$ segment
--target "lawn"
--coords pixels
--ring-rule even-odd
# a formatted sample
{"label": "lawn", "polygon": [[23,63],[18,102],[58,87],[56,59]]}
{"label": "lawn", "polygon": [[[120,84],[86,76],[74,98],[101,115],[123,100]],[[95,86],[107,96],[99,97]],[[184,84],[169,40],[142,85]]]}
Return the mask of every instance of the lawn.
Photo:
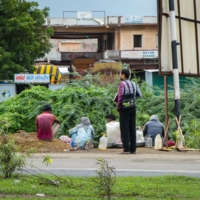
{"label": "lawn", "polygon": [[[83,200],[91,200],[101,199],[96,196],[97,192],[94,181],[95,177],[91,178],[63,177],[58,177],[59,185],[49,183],[46,178],[55,180],[55,176],[46,176],[45,179],[32,176],[28,175],[18,175],[14,174],[12,178],[6,179],[0,178],[0,198],[13,199],[38,199],[37,194],[46,194],[42,199],[52,199]],[[196,200],[200,199],[200,179],[196,178],[180,176],[163,176],[159,177],[117,177],[116,182],[112,190],[112,199],[119,200],[117,199],[134,200],[148,200],[163,199],[167,200],[180,199],[189,199]]]}

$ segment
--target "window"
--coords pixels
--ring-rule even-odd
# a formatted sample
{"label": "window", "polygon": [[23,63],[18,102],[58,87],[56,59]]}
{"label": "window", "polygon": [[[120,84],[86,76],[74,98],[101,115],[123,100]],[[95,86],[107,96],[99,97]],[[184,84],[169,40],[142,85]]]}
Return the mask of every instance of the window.
{"label": "window", "polygon": [[134,42],[134,47],[142,47],[142,35],[135,35],[133,36]]}

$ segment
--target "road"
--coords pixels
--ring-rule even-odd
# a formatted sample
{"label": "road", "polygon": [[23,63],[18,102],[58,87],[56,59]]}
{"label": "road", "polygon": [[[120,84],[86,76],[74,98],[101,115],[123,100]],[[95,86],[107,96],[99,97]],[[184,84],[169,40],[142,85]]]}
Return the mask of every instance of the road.
{"label": "road", "polygon": [[[194,151],[183,152],[179,152],[174,150],[169,152],[164,151],[160,151],[143,147],[137,149],[137,154],[123,155],[117,153],[122,149],[110,149],[103,151],[95,149],[88,151],[72,151],[60,153],[39,153],[35,154],[31,159],[27,159],[27,163],[31,163],[38,168],[32,168],[27,165],[26,168],[32,172],[43,173],[50,172],[59,175],[78,176],[87,177],[96,175],[95,169],[96,171],[100,167],[96,164],[97,160],[96,159],[100,157],[108,161],[110,167],[114,167],[118,176],[153,176],[170,175],[174,174],[179,175],[183,175],[196,177],[200,177],[200,152]],[[42,162],[45,155],[50,155],[53,161],[49,166],[45,166]]]}

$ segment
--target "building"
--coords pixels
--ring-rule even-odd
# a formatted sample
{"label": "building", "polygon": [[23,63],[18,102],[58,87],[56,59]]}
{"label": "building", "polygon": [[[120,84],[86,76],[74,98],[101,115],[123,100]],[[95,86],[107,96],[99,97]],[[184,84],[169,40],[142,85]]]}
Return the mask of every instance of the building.
{"label": "building", "polygon": [[158,69],[158,43],[157,16],[105,16],[105,12],[98,12],[104,16],[100,17],[96,17],[96,12],[77,12],[77,18],[66,18],[63,11],[63,18],[48,18],[43,26],[44,28],[51,26],[54,30],[54,34],[51,38],[51,42],[53,47],[50,53],[45,56],[45,58],[40,59],[37,61],[45,60],[51,63],[55,63],[59,65],[68,65],[70,60],[73,65],[78,69],[87,70],[94,62],[102,59],[119,61],[130,65],[130,68],[139,72],[140,76],[144,78],[145,74],[144,70],[151,69]]}

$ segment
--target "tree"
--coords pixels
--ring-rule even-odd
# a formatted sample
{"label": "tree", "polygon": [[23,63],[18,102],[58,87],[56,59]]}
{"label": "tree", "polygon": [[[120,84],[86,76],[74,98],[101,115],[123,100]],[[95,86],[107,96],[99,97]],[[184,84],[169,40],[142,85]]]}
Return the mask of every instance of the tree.
{"label": "tree", "polygon": [[45,19],[48,15],[49,8],[45,7],[45,8],[41,10],[37,8],[39,3],[35,2],[28,2],[25,0],[0,0],[0,80],[13,79],[15,73],[24,72],[27,70],[31,73],[34,71],[34,63],[37,58],[44,57],[44,55],[50,51],[51,45],[49,41],[49,37],[53,34],[53,28],[41,28],[45,21]]}

